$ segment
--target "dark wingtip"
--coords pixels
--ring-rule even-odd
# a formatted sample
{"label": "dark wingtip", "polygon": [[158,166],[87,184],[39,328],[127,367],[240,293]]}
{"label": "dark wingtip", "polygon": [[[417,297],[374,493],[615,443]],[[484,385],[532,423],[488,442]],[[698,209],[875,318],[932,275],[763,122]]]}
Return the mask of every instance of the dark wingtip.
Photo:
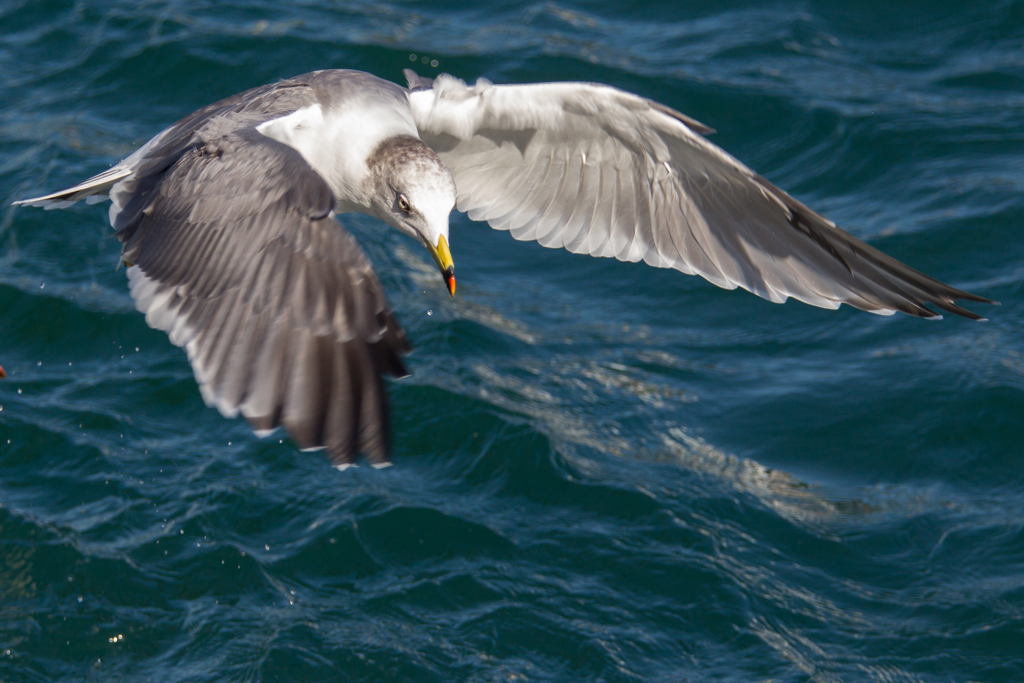
{"label": "dark wingtip", "polygon": [[988,319],[956,304],[955,301],[962,300],[991,305],[1001,305],[1000,302],[978,295],[967,292],[962,290],[954,289],[951,298],[944,304],[939,305],[943,309],[969,319],[980,322],[987,321]]}
{"label": "dark wingtip", "polygon": [[1001,305],[1001,303],[997,301],[959,289],[951,288],[951,300],[959,300],[961,299],[972,302],[993,305]]}
{"label": "dark wingtip", "polygon": [[[987,318],[975,313],[956,304],[953,299],[940,301],[932,301],[931,303],[944,311],[975,321],[987,321]],[[943,316],[937,315],[939,319]],[[974,299],[969,299],[973,301]]]}
{"label": "dark wingtip", "polygon": [[986,321],[987,319],[982,316],[971,311],[958,306],[951,306],[949,310],[958,315],[974,321]]}

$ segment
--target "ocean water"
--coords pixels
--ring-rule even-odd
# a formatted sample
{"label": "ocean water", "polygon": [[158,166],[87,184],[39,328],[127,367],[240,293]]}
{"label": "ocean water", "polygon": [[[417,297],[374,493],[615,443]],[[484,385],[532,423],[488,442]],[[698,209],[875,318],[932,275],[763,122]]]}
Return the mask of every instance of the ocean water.
{"label": "ocean water", "polygon": [[[0,7],[0,361],[10,377],[0,383],[0,681],[876,681],[890,683],[1024,680],[1024,15],[1023,3],[621,2],[460,3],[3,0]],[[414,346],[409,378],[390,383],[396,467],[335,472],[321,454],[301,454],[284,438],[258,441],[241,420],[226,420],[203,404],[185,356],[133,310],[103,205],[55,211],[10,207],[10,201],[62,188],[108,167],[165,126],[205,104],[250,87],[319,68],[356,67],[399,82],[408,68],[500,83],[563,80],[601,81],[661,101],[717,129],[713,141],[862,239],[925,272],[1004,304],[976,307],[990,321],[924,320],[768,302],[670,271],[544,249],[455,216],[451,229],[460,293],[451,301],[423,248],[368,217],[344,217],[371,257]]]}

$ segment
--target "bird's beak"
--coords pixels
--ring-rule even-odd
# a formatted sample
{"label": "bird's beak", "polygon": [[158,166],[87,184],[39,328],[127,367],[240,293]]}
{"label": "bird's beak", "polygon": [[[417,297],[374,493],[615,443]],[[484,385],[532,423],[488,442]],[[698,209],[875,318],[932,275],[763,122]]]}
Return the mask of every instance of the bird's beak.
{"label": "bird's beak", "polygon": [[435,248],[428,243],[427,248],[438,267],[450,293],[451,297],[455,297],[456,283],[454,275],[454,266],[447,241],[445,236],[441,235]]}

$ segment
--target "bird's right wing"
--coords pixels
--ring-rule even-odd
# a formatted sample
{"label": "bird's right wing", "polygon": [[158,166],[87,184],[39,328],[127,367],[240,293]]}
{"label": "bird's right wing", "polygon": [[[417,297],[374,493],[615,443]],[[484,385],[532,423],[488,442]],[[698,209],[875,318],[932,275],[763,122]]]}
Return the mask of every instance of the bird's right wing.
{"label": "bird's right wing", "polygon": [[225,125],[199,129],[188,144],[168,147],[165,155],[152,154],[137,166],[132,176],[114,187],[111,218],[123,247],[132,296],[152,327],[166,331],[175,345],[185,347],[205,401],[229,417],[241,412],[259,432],[283,425],[302,449],[325,447],[334,464],[346,464],[362,451],[376,464],[388,459],[388,417],[382,373],[405,375],[400,356],[410,350],[404,333],[390,311],[379,282],[360,247],[332,216],[334,200],[325,182],[296,151],[247,127],[235,129]]}
{"label": "bird's right wing", "polygon": [[816,306],[836,308],[843,303],[883,315],[899,311],[920,317],[939,317],[925,305],[975,319],[981,317],[954,304],[956,299],[989,302],[918,272],[857,239],[755,173],[700,135],[710,129],[667,107],[608,86],[588,83],[493,85],[482,80],[472,87],[446,74],[432,81],[408,72],[412,112],[422,139],[433,148],[451,172],[458,190],[457,209],[521,240],[535,240],[546,247],[563,247],[572,252],[637,261],[699,275],[724,288],[740,287],[777,303],[793,297]]}

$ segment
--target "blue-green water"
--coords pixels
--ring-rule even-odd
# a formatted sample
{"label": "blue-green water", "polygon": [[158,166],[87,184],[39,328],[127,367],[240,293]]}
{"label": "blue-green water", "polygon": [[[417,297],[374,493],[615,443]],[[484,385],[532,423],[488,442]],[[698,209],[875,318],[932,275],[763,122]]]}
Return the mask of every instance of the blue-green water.
{"label": "blue-green water", "polygon": [[[883,681],[1022,681],[1024,665],[1024,3],[663,3],[412,4],[301,2],[7,2],[0,5],[0,362],[10,374],[0,391],[0,681]],[[102,205],[50,212],[9,207],[12,200],[62,188],[108,167],[176,118],[242,89],[318,68],[357,67],[397,81],[413,60],[418,71],[505,82],[584,80],[606,82],[668,104],[719,130],[712,140],[861,238],[937,278],[1004,303],[978,309],[990,322],[922,320],[773,304],[669,271],[546,250],[457,216],[451,230],[460,294],[450,301],[424,250],[364,216],[345,218],[369,253],[415,346],[409,378],[391,384],[397,467],[336,472],[321,454],[300,454],[285,440],[257,441],[245,424],[204,407],[184,354],[134,312]]]}

